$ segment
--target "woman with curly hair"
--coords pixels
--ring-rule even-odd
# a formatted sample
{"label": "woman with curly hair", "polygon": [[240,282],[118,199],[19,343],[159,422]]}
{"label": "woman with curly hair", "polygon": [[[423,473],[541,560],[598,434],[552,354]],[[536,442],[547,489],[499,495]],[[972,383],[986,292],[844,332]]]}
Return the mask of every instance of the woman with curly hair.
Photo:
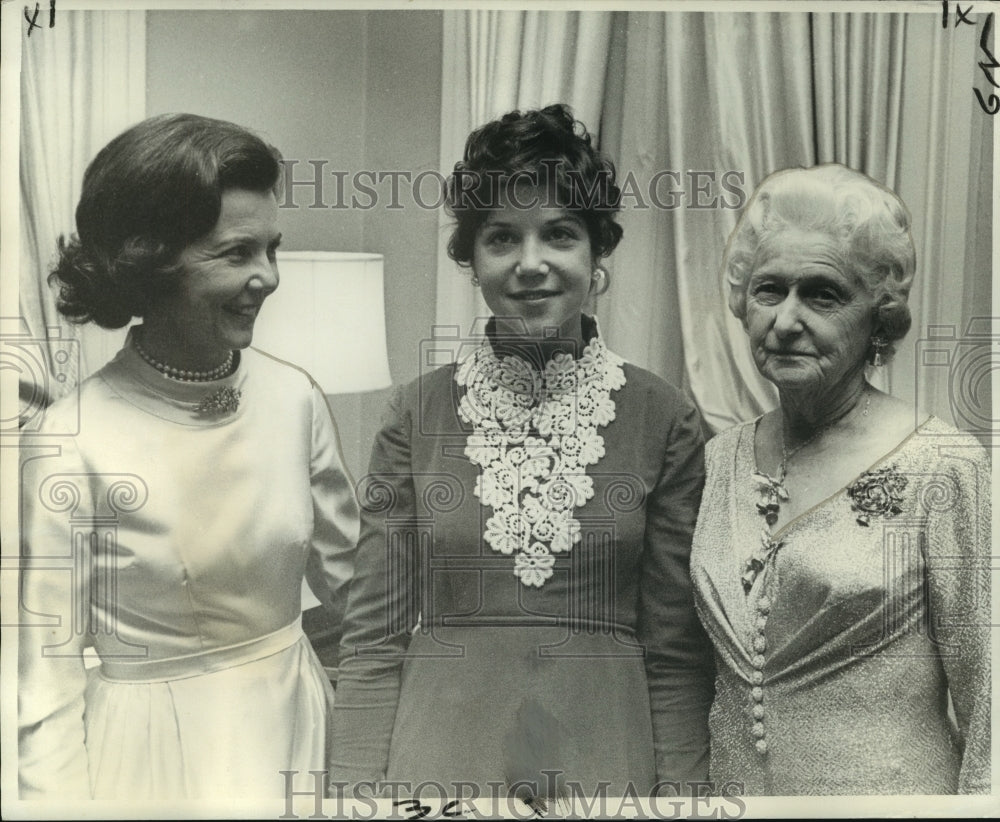
{"label": "woman with curly hair", "polygon": [[[277,286],[279,155],[256,135],[232,123],[182,113],[147,119],[112,140],[88,166],[76,215],[78,236],[64,244],[52,278],[60,287],[59,309],[70,319],[116,329],[141,316],[117,357],[46,412],[41,432],[60,454],[27,460],[22,483],[22,603],[25,613],[19,635],[19,773],[22,798],[166,799],[283,797],[286,788],[282,770],[321,769],[326,759],[331,685],[301,628],[301,587],[304,574],[335,622],[343,611],[357,531],[357,505],[324,395],[305,373],[250,347],[257,312]],[[86,671],[82,652],[91,644],[102,664]]]}
{"label": "woman with curly hair", "polygon": [[374,444],[369,476],[361,483],[362,531],[345,620],[330,776],[335,792],[363,782],[402,792],[430,781],[453,795],[513,796],[535,803],[571,795],[681,793],[707,774],[707,714],[712,684],[711,648],[694,612],[688,568],[690,542],[703,480],[703,443],[697,413],[680,391],[609,351],[585,305],[608,287],[609,273],[599,262],[613,251],[623,232],[614,219],[620,200],[615,171],[565,105],[513,112],[472,132],[449,181],[449,207],[457,222],[449,248],[493,311],[482,340],[459,363],[438,368],[400,391]]}

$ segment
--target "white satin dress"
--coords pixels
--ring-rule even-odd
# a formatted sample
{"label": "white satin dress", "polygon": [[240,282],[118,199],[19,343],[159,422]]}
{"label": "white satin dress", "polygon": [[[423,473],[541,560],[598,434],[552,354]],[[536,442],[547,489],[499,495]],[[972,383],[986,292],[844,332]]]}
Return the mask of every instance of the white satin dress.
{"label": "white satin dress", "polygon": [[[19,778],[21,798],[171,799],[284,797],[286,771],[325,768],[332,694],[330,683],[301,628],[302,575],[335,619],[343,612],[359,519],[352,484],[343,466],[337,434],[323,395],[304,373],[255,350],[244,351],[236,374],[210,383],[182,383],[165,378],[139,358],[130,340],[116,358],[81,386],[79,394],[49,408],[40,435],[22,441],[22,571],[19,643]],[[237,411],[217,414],[196,409],[206,396],[227,388],[241,394]],[[86,671],[82,656],[87,645],[95,647],[102,664]]]}

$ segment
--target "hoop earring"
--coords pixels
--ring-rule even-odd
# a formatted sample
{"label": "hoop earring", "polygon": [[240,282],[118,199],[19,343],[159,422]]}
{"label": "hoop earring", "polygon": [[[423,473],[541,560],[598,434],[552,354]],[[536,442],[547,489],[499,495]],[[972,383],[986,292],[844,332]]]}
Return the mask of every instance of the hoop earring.
{"label": "hoop earring", "polygon": [[871,338],[871,346],[873,350],[870,362],[875,367],[882,367],[885,363],[885,358],[882,353],[888,348],[888,341],[880,335],[876,335]]}

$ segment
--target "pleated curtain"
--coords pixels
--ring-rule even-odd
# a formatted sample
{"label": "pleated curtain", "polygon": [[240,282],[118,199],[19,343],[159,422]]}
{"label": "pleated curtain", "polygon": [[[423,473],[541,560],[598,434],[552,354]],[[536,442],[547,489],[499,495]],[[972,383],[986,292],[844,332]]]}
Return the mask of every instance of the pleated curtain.
{"label": "pleated curtain", "polygon": [[[116,352],[121,335],[88,326],[76,327],[63,320],[55,309],[55,292],[46,281],[57,256],[57,238],[75,232],[74,208],[79,199],[84,170],[97,151],[121,130],[143,118],[145,109],[145,13],[140,11],[74,11],[59,9],[57,26],[38,29],[21,40],[20,187],[19,326],[26,339],[37,340],[53,339],[52,345],[31,345],[32,363],[25,362],[19,372],[22,422],[37,416],[38,410],[70,390],[82,378],[100,366]],[[56,340],[76,342],[70,347]],[[65,359],[66,352],[80,352]]]}
{"label": "pleated curtain", "polygon": [[[560,13],[532,12],[531,32],[549,32],[545,37],[525,37],[528,25],[497,12],[445,11],[445,72],[461,78],[443,97],[442,169],[450,169],[469,130],[513,107],[567,101],[615,161],[621,178],[635,181],[624,197],[624,240],[609,261],[613,286],[598,300],[597,312],[611,349],[690,391],[711,431],[718,431],[774,407],[776,391],[754,368],[743,327],[728,311],[721,264],[726,241],[748,196],[767,174],[783,168],[840,161],[894,187],[911,209],[918,255],[917,277],[910,302],[915,324],[890,367],[873,372],[874,383],[951,421],[955,394],[953,369],[928,366],[921,353],[927,328],[954,327],[960,339],[973,315],[989,306],[992,121],[975,104],[977,29],[942,30],[938,13],[700,13],[668,12]],[[438,280],[438,322],[466,327],[472,315],[487,312],[466,279],[443,257]],[[582,31],[591,33],[585,61],[573,50]],[[982,391],[967,401],[988,404],[988,390]],[[534,79],[524,74],[530,66],[545,66]],[[585,81],[572,83],[569,72],[584,72]]]}
{"label": "pleated curtain", "polygon": [[[447,175],[461,157],[470,130],[514,109],[537,108],[556,101],[570,103],[577,117],[589,125],[599,122],[603,102],[612,13],[506,11],[444,12],[444,42],[442,68],[442,91],[441,170]],[[463,336],[474,328],[476,319],[490,316],[478,290],[472,287],[469,270],[461,268],[448,258],[446,248],[452,221],[442,212],[439,222],[439,237],[436,321],[440,327],[457,327]]]}

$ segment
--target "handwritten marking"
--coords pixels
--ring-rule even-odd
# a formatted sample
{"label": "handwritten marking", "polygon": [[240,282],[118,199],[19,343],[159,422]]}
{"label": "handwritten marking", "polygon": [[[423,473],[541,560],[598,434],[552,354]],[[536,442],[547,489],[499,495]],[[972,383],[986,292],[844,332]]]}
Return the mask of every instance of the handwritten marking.
{"label": "handwritten marking", "polygon": [[[28,24],[27,36],[30,37],[34,28],[41,28],[41,24],[36,23],[40,10],[39,3],[36,2],[32,16],[30,18],[28,5],[24,7],[24,17]],[[50,0],[49,5],[49,28],[54,28],[55,24],[56,6],[56,0]]]}
{"label": "handwritten marking", "polygon": [[40,25],[35,22],[37,19],[39,12],[39,5],[36,1],[33,17],[29,18],[29,11],[27,6],[24,7],[24,16],[29,25],[26,35],[30,37],[31,33],[34,28],[40,28]]}
{"label": "handwritten marking", "polygon": [[957,28],[960,22],[974,26],[976,21],[969,19],[967,15],[971,13],[974,7],[970,4],[963,14],[963,12],[959,3],[956,2],[956,14],[955,27]]}
{"label": "handwritten marking", "polygon": [[[973,11],[974,5],[970,4],[964,11],[959,3],[956,2],[956,14],[954,26],[957,28],[960,23],[975,26],[975,20],[968,18]],[[949,11],[949,4],[948,0],[942,0],[942,28],[948,29]]]}
{"label": "handwritten marking", "polygon": [[[401,799],[394,802],[394,807],[404,806],[403,811],[412,815],[406,817],[410,820],[418,820],[426,818],[431,812],[431,807],[420,802],[416,799]],[[452,800],[443,806],[440,812],[440,816],[447,818],[463,818],[461,808],[461,800]]]}
{"label": "handwritten marking", "polygon": [[[979,43],[980,49],[987,59],[978,62],[979,67],[993,88],[1000,88],[994,76],[993,71],[1000,67],[1000,63],[989,49],[989,38],[992,27],[994,14],[991,12],[986,15]],[[1000,112],[1000,96],[990,92],[986,97],[978,88],[974,87],[973,91],[981,108],[986,114],[993,116]],[[961,23],[975,25],[976,21],[969,18],[975,6],[971,3],[964,11],[958,2],[956,8],[955,29]],[[947,30],[950,10],[948,0],[942,0],[942,27]]]}
{"label": "handwritten marking", "polygon": [[[989,49],[988,42],[994,16],[992,11],[986,18],[980,40],[980,48],[989,61],[980,61],[978,65],[991,85],[995,88],[1000,88],[993,75],[993,70],[1000,67],[1000,63]],[[978,88],[974,88],[974,92],[983,111],[992,116],[1000,112],[1000,98],[996,94],[990,93],[986,99]]]}
{"label": "handwritten marking", "polygon": [[979,62],[978,65],[983,71],[988,81],[996,88],[1000,88],[992,74],[992,70],[1000,67],[1000,63],[990,51],[988,46],[988,42],[993,20],[993,12],[987,16],[980,39],[980,47],[989,59],[989,63]]}

